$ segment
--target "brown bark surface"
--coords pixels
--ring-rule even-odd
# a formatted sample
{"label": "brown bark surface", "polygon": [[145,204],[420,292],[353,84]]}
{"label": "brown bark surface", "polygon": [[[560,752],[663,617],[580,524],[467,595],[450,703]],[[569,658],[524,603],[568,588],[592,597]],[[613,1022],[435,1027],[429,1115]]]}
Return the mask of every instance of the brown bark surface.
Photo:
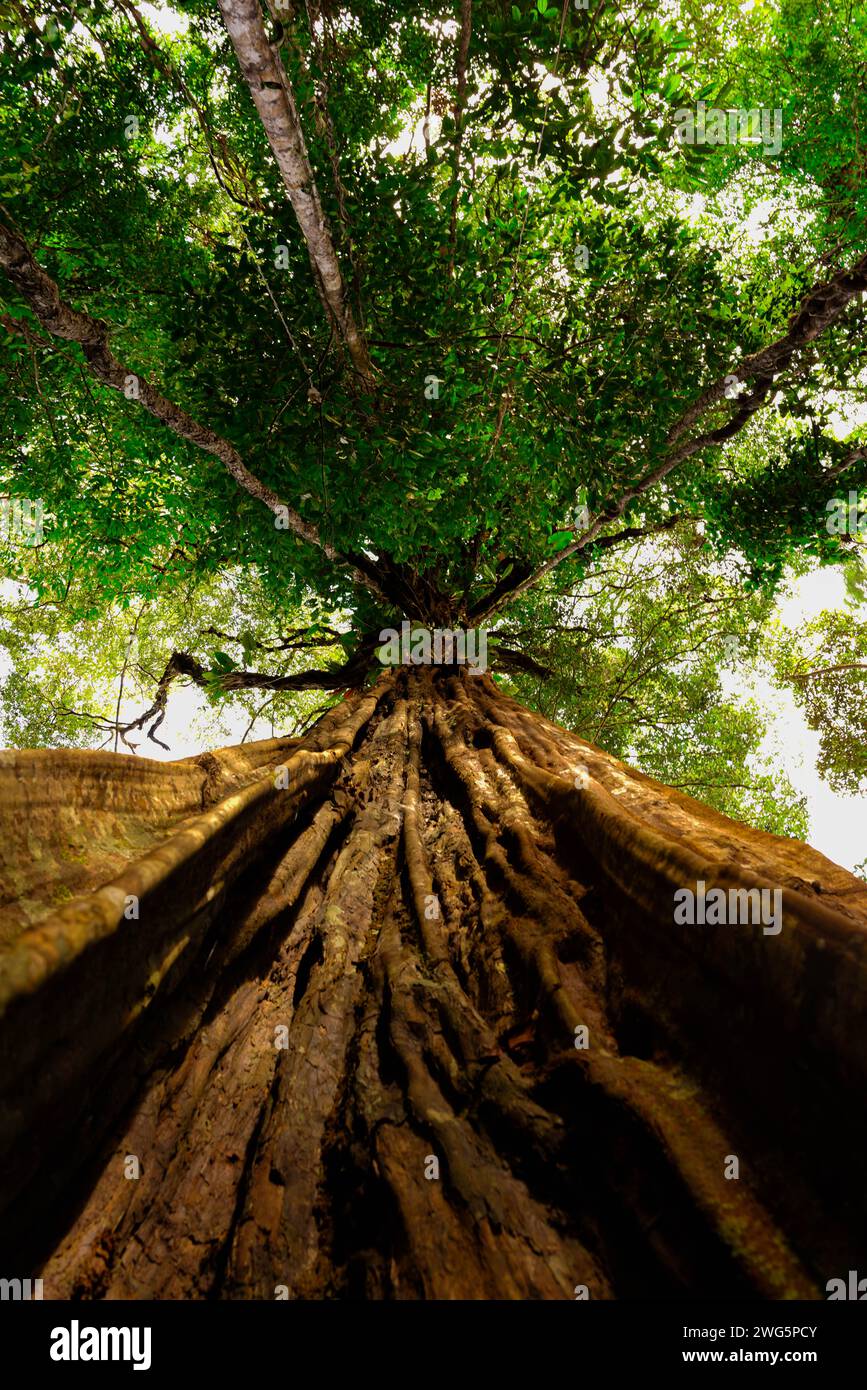
{"label": "brown bark surface", "polygon": [[[865,1055],[861,1040],[867,984],[867,886],[807,846],[748,829],[645,777],[507,699],[486,676],[408,671],[384,675],[372,692],[348,696],[301,741],[279,739],[167,765],[105,753],[0,753],[0,1123],[3,1268],[43,1275],[46,1297],[313,1298],[573,1298],[578,1284],[593,1298],[694,1296],[823,1297],[825,1282],[856,1266],[864,1250]],[[767,936],[759,925],[676,926],[672,894],[701,880],[711,886],[783,889],[783,931]],[[579,1025],[590,1029],[587,1049],[573,1045]],[[725,1178],[729,1157],[739,1158],[739,1178]]]}

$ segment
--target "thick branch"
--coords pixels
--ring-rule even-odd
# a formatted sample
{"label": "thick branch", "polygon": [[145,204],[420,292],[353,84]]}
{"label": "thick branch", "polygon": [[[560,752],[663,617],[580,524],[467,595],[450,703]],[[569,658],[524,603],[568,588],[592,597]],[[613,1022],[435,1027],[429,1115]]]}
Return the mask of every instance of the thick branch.
{"label": "thick branch", "polygon": [[374,387],[374,371],[364,338],[355,323],[327,220],[322,207],[292,91],[279,54],[269,46],[258,0],[217,0],[243,76],[256,107],[308,249],[316,283],[327,313],[367,391]]}
{"label": "thick branch", "polygon": [[530,566],[522,562],[515,560],[506,574],[500,578],[492,591],[484,598],[470,608],[467,615],[470,620],[480,621],[495,611],[500,605],[503,598],[514,596],[535,581],[533,572]]}
{"label": "thick branch", "polygon": [[467,86],[467,69],[472,27],[472,0],[461,0],[461,27],[456,69],[456,95],[453,110],[455,129],[453,161],[453,181],[455,185],[450,217],[449,240],[450,253],[449,266],[449,275],[454,276],[457,232],[457,214],[459,198],[460,160],[464,130],[464,120]]}
{"label": "thick branch", "polygon": [[647,539],[673,528],[688,518],[679,513],[671,516],[662,521],[642,527],[627,527],[620,531],[598,538],[594,544],[594,549],[599,550],[612,548],[625,543]]}
{"label": "thick branch", "polygon": [[284,676],[274,676],[256,672],[243,671],[219,673],[209,672],[189,653],[179,652],[173,653],[158,684],[153,704],[137,719],[118,728],[124,743],[126,734],[149,723],[148,738],[162,747],[167,747],[154,735],[165,718],[168,693],[176,678],[186,676],[202,689],[227,693],[255,689],[276,692],[298,691],[311,689],[340,690],[361,684],[369,667],[376,640],[369,636],[363,640],[357,652],[343,665],[331,670],[311,670]]}
{"label": "thick branch", "polygon": [[345,557],[321,537],[316,528],[249,471],[233,444],[197,421],[163,395],[141,375],[134,373],[114,356],[109,345],[109,325],[67,305],[61,297],[58,286],[34,258],[23,238],[0,221],[0,265],[44,329],[56,338],[79,343],[92,375],[102,382],[129,395],[173,433],[220,460],[228,472],[245,491],[269,508],[296,536],[321,550],[332,562],[349,566],[355,580],[373,592],[380,599],[390,601],[377,582],[375,567],[361,557]]}
{"label": "thick branch", "polygon": [[[595,541],[603,527],[623,515],[629,503],[653,488],[678,465],[702,449],[724,443],[738,433],[770,395],[776,378],[790,365],[795,355],[828,328],[848,306],[854,297],[867,289],[867,258],[865,254],[853,267],[810,291],[792,318],[786,335],[740,363],[737,368],[705,390],[693,405],[686,410],[668,435],[668,444],[672,445],[713,406],[723,400],[733,377],[741,382],[752,380],[756,383],[749,395],[739,398],[731,418],[720,427],[682,442],[668,451],[657,466],[595,517],[588,528],[571,543],[524,578],[504,591],[501,584],[486,598],[474,606],[473,615],[479,621],[486,619],[505,599],[510,602],[537,584],[542,577]],[[859,448],[846,461],[846,466],[861,456]]]}
{"label": "thick branch", "polygon": [[496,668],[506,671],[517,671],[532,675],[544,680],[550,679],[553,673],[551,668],[540,663],[528,654],[509,648],[498,646],[496,653]]}
{"label": "thick branch", "polygon": [[829,480],[845,472],[857,462],[863,461],[867,456],[867,444],[862,444],[857,446],[846,455],[841,462],[837,464],[828,470],[826,476]]}
{"label": "thick branch", "polygon": [[840,672],[857,670],[862,671],[867,671],[867,663],[861,662],[850,662],[819,668],[814,668],[808,671],[791,675],[791,679],[798,682],[805,682],[821,676]]}
{"label": "thick branch", "polygon": [[756,380],[761,384],[769,384],[789,366],[795,353],[811,342],[833,323],[842,311],[856,295],[867,289],[867,254],[852,267],[841,272],[830,280],[813,287],[803,299],[798,310],[790,319],[787,333],[781,338],[745,359],[727,374],[707,388],[683,414],[669,433],[667,443],[673,444],[712,407],[723,399],[733,376],[740,382]]}

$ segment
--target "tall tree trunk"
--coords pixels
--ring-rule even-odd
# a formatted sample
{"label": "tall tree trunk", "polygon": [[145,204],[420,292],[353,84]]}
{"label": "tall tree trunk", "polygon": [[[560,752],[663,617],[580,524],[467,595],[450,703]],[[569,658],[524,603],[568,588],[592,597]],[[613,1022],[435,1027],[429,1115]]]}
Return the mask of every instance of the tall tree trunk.
{"label": "tall tree trunk", "polygon": [[[0,753],[0,1041],[3,1267],[9,1274],[42,1273],[47,1298],[499,1297],[596,1298],[713,1294],[822,1298],[826,1281],[854,1267],[864,1243],[865,1057],[863,1046],[867,886],[804,845],[748,829],[643,776],[507,699],[486,676],[407,670],[384,675],[372,692],[347,696],[303,741],[275,740],[170,764],[83,752]],[[784,927],[676,925],[672,895],[702,880],[710,887],[782,887]]]}

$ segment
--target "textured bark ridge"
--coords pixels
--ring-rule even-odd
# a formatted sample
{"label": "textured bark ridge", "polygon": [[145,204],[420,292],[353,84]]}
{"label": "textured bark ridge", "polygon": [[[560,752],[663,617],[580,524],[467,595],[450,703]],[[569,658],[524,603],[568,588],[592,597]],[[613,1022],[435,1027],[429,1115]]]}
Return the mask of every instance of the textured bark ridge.
{"label": "textured bark ridge", "polygon": [[[347,696],[303,741],[276,740],[167,765],[103,753],[0,753],[0,1117],[3,1270],[43,1275],[46,1298],[460,1298],[571,1298],[582,1284],[591,1298],[683,1296],[823,1297],[825,1282],[864,1262],[865,1049],[867,886],[804,845],[749,830],[650,780],[506,699],[486,677],[402,670],[385,675],[371,692]],[[769,936],[760,925],[676,926],[672,894],[696,885],[783,889],[783,931]]]}

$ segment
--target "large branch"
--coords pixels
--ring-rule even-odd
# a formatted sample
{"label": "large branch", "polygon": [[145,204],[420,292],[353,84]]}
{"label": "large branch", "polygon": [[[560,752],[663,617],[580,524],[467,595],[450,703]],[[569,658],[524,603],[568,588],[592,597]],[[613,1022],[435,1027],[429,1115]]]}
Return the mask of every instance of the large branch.
{"label": "large branch", "polygon": [[374,386],[374,371],[365,342],[352,313],[328,224],[318,192],[292,90],[278,52],[270,47],[266,34],[259,0],[217,0],[243,75],[262,123],[302,233],[305,238],[317,287],[328,315],[367,391]]}
{"label": "large branch", "polygon": [[[596,540],[602,528],[623,515],[629,503],[653,488],[686,459],[705,448],[722,444],[739,433],[771,393],[777,377],[791,365],[794,356],[834,323],[855,297],[867,290],[867,255],[863,256],[850,268],[811,290],[804,298],[785,335],[757,353],[740,361],[731,371],[703,391],[696,401],[682,414],[667,436],[669,449],[659,464],[596,516],[576,539],[529,574],[515,576],[516,582],[505,588],[501,584],[473,607],[472,616],[477,622],[488,618],[494,610],[535,586],[545,575]],[[748,395],[738,398],[731,416],[722,426],[685,440],[682,436],[714,406],[722,402],[733,381],[755,383]],[[846,462],[853,462],[864,452],[859,447]]]}
{"label": "large branch", "polygon": [[57,284],[37,262],[23,238],[0,220],[0,265],[45,330],[54,337],[79,344],[92,374],[100,381],[128,395],[176,435],[218,459],[241,487],[273,512],[299,538],[318,548],[331,561],[347,567],[355,580],[386,602],[391,602],[378,581],[375,567],[362,556],[344,555],[320,537],[318,530],[247,469],[238,451],[229,441],[200,423],[168,399],[142,375],[133,372],[110,351],[110,325],[64,303]]}
{"label": "large branch", "polygon": [[867,663],[861,662],[851,662],[820,668],[815,668],[806,672],[792,674],[791,679],[798,682],[804,682],[824,675],[852,670],[867,671]]}
{"label": "large branch", "polygon": [[309,690],[338,690],[361,686],[369,668],[376,643],[375,636],[369,635],[362,639],[358,649],[346,663],[330,670],[315,669],[284,676],[275,676],[249,671],[223,672],[209,672],[188,652],[173,652],[158,683],[153,703],[141,716],[125,725],[115,725],[125,744],[127,734],[149,723],[148,738],[163,748],[168,747],[155,736],[164,719],[170,687],[178,677],[187,677],[201,688],[226,694],[246,690],[268,690],[276,693]]}
{"label": "large branch", "polygon": [[620,531],[598,538],[595,543],[595,550],[608,549],[637,541],[641,541],[660,534],[675,527],[685,520],[696,520],[678,512],[661,521],[641,527],[627,527]]}
{"label": "large branch", "polygon": [[[791,318],[785,335],[754,354],[745,358],[720,379],[707,388],[683,413],[669,433],[667,443],[674,444],[710,409],[724,399],[733,377],[742,382],[754,380],[761,386],[770,386],[778,375],[789,366],[795,354],[815,339],[832,324],[855,296],[867,289],[867,254],[852,267],[839,273],[829,281],[814,286],[803,299],[798,310]],[[768,394],[765,389],[762,399]]]}
{"label": "large branch", "polygon": [[472,0],[461,0],[461,26],[456,69],[456,94],[453,109],[455,128],[452,177],[455,186],[451,209],[449,233],[449,275],[453,278],[455,265],[460,176],[460,160],[464,131],[464,122],[467,88],[467,70],[472,28]]}
{"label": "large branch", "polygon": [[551,667],[543,665],[527,653],[499,646],[496,652],[495,665],[498,670],[521,672],[535,676],[542,680],[550,680],[553,674]]}

